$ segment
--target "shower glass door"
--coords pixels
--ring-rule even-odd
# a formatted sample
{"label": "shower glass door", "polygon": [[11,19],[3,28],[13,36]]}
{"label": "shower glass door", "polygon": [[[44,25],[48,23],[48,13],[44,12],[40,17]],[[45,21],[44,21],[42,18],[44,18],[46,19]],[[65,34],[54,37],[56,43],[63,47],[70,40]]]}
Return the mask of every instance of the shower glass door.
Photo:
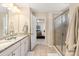
{"label": "shower glass door", "polygon": [[65,53],[65,48],[66,50],[65,45],[66,36],[68,27],[68,12],[65,12],[65,13],[61,15],[54,20],[54,33],[55,37],[54,35],[55,41],[55,45],[60,52],[64,55]]}

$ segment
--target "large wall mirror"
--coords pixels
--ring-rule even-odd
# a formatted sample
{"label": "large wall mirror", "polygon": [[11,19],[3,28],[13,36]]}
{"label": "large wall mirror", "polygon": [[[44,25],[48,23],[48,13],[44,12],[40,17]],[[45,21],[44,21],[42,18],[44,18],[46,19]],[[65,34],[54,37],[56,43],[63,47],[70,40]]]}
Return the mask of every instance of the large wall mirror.
{"label": "large wall mirror", "polygon": [[[29,13],[26,12],[31,12],[27,10],[25,11],[21,11],[24,10],[23,8],[22,10],[16,5],[15,7],[15,4],[7,4],[3,3],[5,4],[1,3],[3,4],[0,3],[0,39],[7,38],[12,36],[13,37],[20,34],[22,35],[26,35],[26,34],[30,33],[30,22],[29,18],[30,20],[29,15],[30,17]],[[11,8],[11,6],[12,6],[12,7]],[[16,8],[16,9],[15,10],[15,8]]]}
{"label": "large wall mirror", "polygon": [[8,30],[8,10],[5,8],[0,6],[0,38],[6,35]]}

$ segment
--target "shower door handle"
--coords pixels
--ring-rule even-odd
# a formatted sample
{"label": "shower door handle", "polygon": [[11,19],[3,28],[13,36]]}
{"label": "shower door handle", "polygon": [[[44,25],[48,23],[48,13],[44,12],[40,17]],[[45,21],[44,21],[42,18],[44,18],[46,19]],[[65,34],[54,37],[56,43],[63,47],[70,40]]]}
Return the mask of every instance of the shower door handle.
{"label": "shower door handle", "polygon": [[63,39],[64,33],[62,31],[62,35],[61,44],[61,51],[63,51]]}

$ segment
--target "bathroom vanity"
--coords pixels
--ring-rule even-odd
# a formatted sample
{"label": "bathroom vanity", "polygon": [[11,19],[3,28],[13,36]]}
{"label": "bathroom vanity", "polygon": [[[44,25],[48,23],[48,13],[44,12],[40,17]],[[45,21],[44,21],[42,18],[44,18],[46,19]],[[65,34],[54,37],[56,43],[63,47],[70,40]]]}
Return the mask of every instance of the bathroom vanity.
{"label": "bathroom vanity", "polygon": [[[23,56],[27,55],[27,54],[31,47],[31,42],[30,44],[31,40],[31,35],[27,33],[31,33],[30,30],[30,9],[28,8],[25,9],[25,8],[21,10],[21,12],[20,13],[11,11],[12,10],[9,10],[6,8],[2,6],[0,9],[5,11],[1,12],[0,13],[0,56]],[[15,36],[14,38],[15,34],[17,34],[16,37]],[[7,36],[9,37],[6,37]],[[6,38],[3,38],[4,37]]]}
{"label": "bathroom vanity", "polygon": [[4,40],[0,40],[0,56],[23,56],[27,55],[27,54],[30,49],[30,34],[26,35],[17,35],[16,39],[6,40],[2,39]]}

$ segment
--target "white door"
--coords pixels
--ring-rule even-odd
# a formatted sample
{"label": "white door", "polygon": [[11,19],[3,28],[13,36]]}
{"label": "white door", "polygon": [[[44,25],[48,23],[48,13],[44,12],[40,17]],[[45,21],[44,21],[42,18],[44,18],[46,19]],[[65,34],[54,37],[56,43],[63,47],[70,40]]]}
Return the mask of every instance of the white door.
{"label": "white door", "polygon": [[35,47],[36,43],[36,17],[32,15],[31,16],[31,50]]}

